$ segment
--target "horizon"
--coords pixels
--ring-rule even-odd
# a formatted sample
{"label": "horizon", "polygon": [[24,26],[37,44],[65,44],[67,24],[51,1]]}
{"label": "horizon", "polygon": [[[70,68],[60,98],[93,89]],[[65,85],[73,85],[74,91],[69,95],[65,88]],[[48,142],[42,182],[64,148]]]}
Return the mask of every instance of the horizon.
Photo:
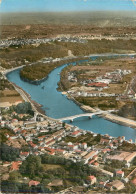
{"label": "horizon", "polygon": [[11,0],[2,0],[0,5],[0,9],[1,13],[15,13],[19,12],[23,13],[30,12],[75,12],[96,11],[136,11],[136,8],[133,3],[132,0],[37,0]]}

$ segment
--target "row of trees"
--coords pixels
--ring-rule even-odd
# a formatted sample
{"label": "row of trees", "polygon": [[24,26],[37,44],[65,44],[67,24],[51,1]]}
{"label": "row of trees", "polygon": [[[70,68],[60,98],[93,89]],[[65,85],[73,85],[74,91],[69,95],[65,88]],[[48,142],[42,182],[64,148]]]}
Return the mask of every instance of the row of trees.
{"label": "row of trees", "polygon": [[[48,182],[54,179],[59,178],[72,182],[73,182],[78,185],[82,185],[86,180],[86,177],[91,174],[97,176],[98,174],[98,177],[100,173],[86,165],[85,166],[83,162],[79,162],[75,163],[73,161],[65,159],[65,158],[57,156],[53,156],[46,154],[44,155],[38,156],[34,156],[32,155],[28,156],[26,160],[24,161],[23,162],[19,170],[22,175],[26,175],[30,177],[31,179],[36,177],[42,182],[48,181],[46,182]],[[46,170],[44,167],[45,164],[60,165],[60,167],[54,169],[50,169]]]}
{"label": "row of trees", "polygon": [[29,187],[28,184],[16,182],[14,181],[9,180],[11,181],[1,181],[1,189],[2,193],[53,193],[47,188],[46,188],[41,184],[40,184],[36,186]]}

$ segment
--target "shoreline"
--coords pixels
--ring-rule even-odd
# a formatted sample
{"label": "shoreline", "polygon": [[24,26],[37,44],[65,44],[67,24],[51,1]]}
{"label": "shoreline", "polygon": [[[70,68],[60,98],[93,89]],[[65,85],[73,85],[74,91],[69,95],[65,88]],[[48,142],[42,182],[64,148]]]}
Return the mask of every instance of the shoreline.
{"label": "shoreline", "polygon": [[[115,115],[108,114],[106,115],[101,116],[105,119],[118,124],[126,126],[131,127],[134,129],[136,129],[136,122],[132,120],[124,118],[125,117],[119,117]],[[34,105],[33,106],[36,111],[44,116],[49,119],[54,120],[58,120],[47,116],[46,115],[45,111],[44,113],[43,111],[37,102],[35,102],[31,99],[29,98],[29,94],[28,94],[21,88],[17,86],[16,87],[23,91],[29,100],[30,103]],[[72,97],[72,98],[67,96],[67,95],[65,96],[69,99],[67,100],[71,100],[80,107],[83,111],[88,112],[95,112],[96,110],[88,106],[83,105],[78,102]],[[110,55],[106,53],[107,54],[93,54],[88,56],[84,56],[84,58],[90,57],[93,56],[106,56]],[[5,76],[8,72],[9,73],[17,69],[19,69],[22,67],[18,67],[15,69],[7,70],[7,72],[3,73]],[[131,56],[136,55],[136,53],[132,53],[134,54],[121,54],[121,56],[127,55]],[[111,56],[117,55],[120,56],[120,54],[110,54]],[[42,79],[47,79],[47,76],[44,78]],[[21,92],[18,91],[20,94],[22,96]],[[37,82],[40,81],[42,80],[37,80]],[[13,83],[12,83],[13,85],[15,84]],[[5,77],[7,78],[6,75]],[[130,123],[131,122],[133,123]]]}
{"label": "shoreline", "polygon": [[[76,56],[69,58],[63,57],[65,58],[63,58],[59,61],[57,62],[61,62],[63,61],[65,62],[65,60],[73,60],[69,62],[69,61],[65,63],[58,66],[56,68],[60,67],[66,64],[75,63],[79,62],[83,60],[87,60],[92,57],[105,57],[112,56],[110,57],[116,56],[114,57],[119,56],[117,57],[121,56],[119,57],[124,56],[135,56],[136,54],[136,53],[121,54],[117,53],[103,53],[99,54],[90,54],[86,56]],[[54,69],[50,71],[47,76],[44,77],[38,80],[39,79],[35,80],[30,80],[27,78],[23,78],[20,74],[20,77],[22,80],[35,85],[39,85],[40,84],[47,79],[48,79],[48,76]],[[18,67],[15,69],[11,70],[12,71],[13,71],[20,68],[24,67],[26,65],[22,65],[24,66]],[[10,70],[9,71],[5,74],[10,73]],[[58,88],[59,90],[59,87]]]}
{"label": "shoreline", "polygon": [[[128,119],[124,117],[122,117],[112,114],[108,113],[110,114],[105,115],[101,114],[103,115],[99,116],[111,122],[116,123],[120,125],[122,125],[133,128],[134,129],[136,129],[136,121]],[[84,105],[78,102],[73,98],[75,97],[70,97],[66,95],[69,101],[70,100],[71,100],[80,107],[83,111],[88,112],[96,112],[96,109],[93,108],[86,105]]]}
{"label": "shoreline", "polygon": [[[33,103],[33,108],[34,106],[38,113],[39,112],[40,114],[44,114],[46,116],[45,110],[44,112],[42,108],[41,109],[42,105],[31,99],[31,98],[30,94],[29,94],[22,89],[22,88],[18,86],[14,83],[11,82],[15,88],[17,88],[22,91],[24,91],[22,92],[26,95],[28,100],[26,101],[29,101],[32,105]],[[21,97],[22,95],[20,92]],[[17,91],[19,92],[18,89]],[[24,97],[22,97],[22,98],[23,98]],[[34,111],[35,113],[35,110]]]}

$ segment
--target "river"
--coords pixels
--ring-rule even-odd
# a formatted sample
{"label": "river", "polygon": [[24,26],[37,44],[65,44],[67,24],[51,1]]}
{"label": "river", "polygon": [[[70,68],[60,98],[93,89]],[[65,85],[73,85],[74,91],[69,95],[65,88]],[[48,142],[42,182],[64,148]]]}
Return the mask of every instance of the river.
{"label": "river", "polygon": [[[57,91],[58,83],[60,79],[60,73],[64,67],[66,67],[67,64],[64,65],[55,69],[49,74],[48,79],[43,81],[40,85],[34,85],[27,82],[25,82],[21,79],[20,78],[19,73],[20,69],[11,72],[7,74],[7,76],[8,80],[14,83],[25,90],[27,93],[31,95],[31,99],[37,102],[42,105],[43,110],[45,111],[47,116],[54,118],[60,118],[75,115],[84,113],[84,111],[80,109],[81,108],[72,101],[67,99],[67,97],[60,92]],[[117,124],[96,116],[89,120],[87,117],[79,118],[75,119],[71,124],[79,127],[79,128],[101,134],[108,134],[113,137],[124,136],[127,140],[131,139],[135,142],[136,134],[136,130],[132,128]]]}

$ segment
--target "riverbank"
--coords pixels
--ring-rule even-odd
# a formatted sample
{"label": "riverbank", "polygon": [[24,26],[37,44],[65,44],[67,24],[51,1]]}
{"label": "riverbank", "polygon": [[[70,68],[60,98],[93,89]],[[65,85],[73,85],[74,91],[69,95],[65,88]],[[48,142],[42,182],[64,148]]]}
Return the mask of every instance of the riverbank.
{"label": "riverbank", "polygon": [[32,84],[38,85],[40,84],[48,78],[48,76],[54,69],[59,67],[65,64],[75,63],[81,60],[83,60],[89,57],[85,56],[81,57],[80,56],[78,57],[65,57],[61,59],[53,59],[58,61],[54,61],[43,63],[44,62],[39,62],[26,66],[23,67],[20,72],[20,77],[22,80]]}
{"label": "riverbank", "polygon": [[[25,99],[23,100],[30,102],[31,103],[33,108],[34,108],[34,111],[36,111],[40,113],[40,114],[44,114],[46,117],[46,114],[44,110],[43,112],[42,106],[43,105],[41,105],[33,100],[32,100],[30,95],[21,88],[15,84],[13,83],[12,82],[13,85],[24,99],[25,96]],[[25,95],[26,96],[23,95],[24,93]]]}
{"label": "riverbank", "polygon": [[136,129],[136,121],[135,121],[125,118],[111,114],[109,114],[103,117],[104,118],[112,122],[115,122],[121,125],[123,125]]}
{"label": "riverbank", "polygon": [[[136,128],[136,121],[131,120],[126,118],[111,114],[103,115],[102,113],[101,117],[103,117],[105,119],[118,124],[123,125],[134,128],[135,130]],[[81,108],[81,109],[87,112],[91,112],[96,113],[94,112],[99,111],[91,107],[84,105],[83,105],[79,107]],[[78,102],[77,103],[78,105]]]}
{"label": "riverbank", "polygon": [[[122,117],[116,115],[110,114],[104,115],[106,114],[103,114],[99,117],[101,117],[112,122],[122,125],[134,128],[135,130],[136,128],[136,121],[133,121],[133,120]],[[70,100],[71,100],[80,107],[83,111],[87,112],[91,112],[94,113],[98,111],[98,110],[88,106],[82,104],[75,100],[74,97],[67,96],[67,94],[66,92],[65,95],[66,95],[69,101]]]}
{"label": "riverbank", "polygon": [[[54,59],[54,61],[44,63],[40,63],[39,60],[36,65],[36,63],[30,64],[32,65],[25,66],[21,69],[20,74],[21,79],[24,81],[28,82],[32,84],[36,84],[36,85],[41,83],[48,78],[49,73],[52,71],[56,68],[61,66],[65,64],[75,63],[85,61],[83,60],[87,60],[92,57],[105,57],[112,56],[110,57],[123,56],[132,56],[136,55],[136,53],[123,54],[113,53],[106,53],[102,54],[92,54],[85,56],[81,56],[67,57],[62,58],[58,59]],[[60,89],[59,87],[58,89]],[[44,68],[45,67],[47,68]]]}

